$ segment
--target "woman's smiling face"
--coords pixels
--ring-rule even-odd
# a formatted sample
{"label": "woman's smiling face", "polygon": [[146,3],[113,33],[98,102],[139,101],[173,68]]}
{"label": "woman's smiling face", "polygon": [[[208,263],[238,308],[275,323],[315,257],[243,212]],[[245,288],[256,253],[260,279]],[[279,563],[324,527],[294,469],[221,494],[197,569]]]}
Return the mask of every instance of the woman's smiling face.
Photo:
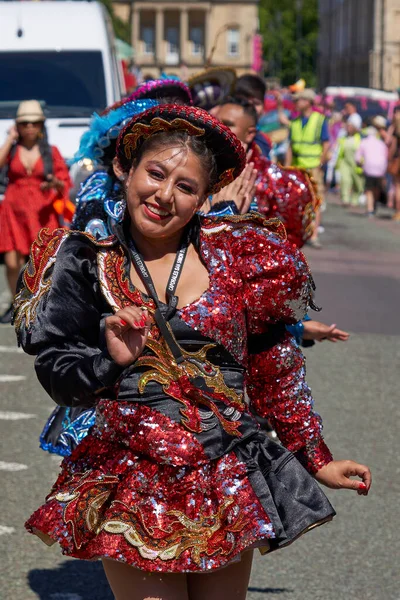
{"label": "woman's smiling face", "polygon": [[209,175],[205,171],[198,156],[186,145],[175,145],[150,150],[144,153],[138,165],[130,170],[126,185],[127,208],[129,212],[133,228],[146,237],[150,238],[171,236],[183,229],[203,203],[207,192]]}

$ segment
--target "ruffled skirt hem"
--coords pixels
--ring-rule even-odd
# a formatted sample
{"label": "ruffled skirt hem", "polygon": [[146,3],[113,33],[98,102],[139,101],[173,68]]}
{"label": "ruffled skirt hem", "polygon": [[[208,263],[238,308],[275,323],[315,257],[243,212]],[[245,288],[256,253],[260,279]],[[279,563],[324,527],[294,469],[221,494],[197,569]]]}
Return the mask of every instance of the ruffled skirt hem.
{"label": "ruffled skirt hem", "polygon": [[[329,522],[333,519],[333,515],[320,522],[312,525],[302,532],[294,539],[280,545],[267,538],[254,540],[252,544],[250,540],[246,540],[247,544],[242,548],[237,548],[237,554],[226,561],[220,559],[217,563],[214,559],[209,559],[208,564],[205,568],[188,568],[182,567],[179,571],[175,570],[169,570],[167,563],[163,569],[158,566],[149,564],[147,572],[182,573],[202,573],[213,572],[224,568],[234,563],[240,562],[242,554],[245,552],[257,549],[262,556],[270,553],[280,548],[284,548],[292,544],[305,534],[314,529]],[[91,554],[86,552],[72,551],[71,552],[63,550],[63,555],[81,560],[94,561],[105,559],[109,559],[124,563],[140,570],[144,570],[139,561],[133,555],[130,559],[124,556],[119,552],[110,553],[105,551]],[[25,526],[29,532],[36,536],[49,547],[61,542],[61,540],[52,537],[46,533],[31,526],[28,521]]]}
{"label": "ruffled skirt hem", "polygon": [[45,503],[27,520],[26,527],[49,545],[58,542],[64,555],[86,560],[108,558],[129,564],[146,572],[207,572],[221,568],[240,558],[241,552],[258,547],[263,554],[290,544],[307,531],[331,520],[335,513],[319,486],[292,454],[259,432],[252,438],[240,444],[231,452],[207,463],[195,466],[176,466],[158,463],[117,444],[98,439],[91,432],[69,457],[63,461],[60,475]]}

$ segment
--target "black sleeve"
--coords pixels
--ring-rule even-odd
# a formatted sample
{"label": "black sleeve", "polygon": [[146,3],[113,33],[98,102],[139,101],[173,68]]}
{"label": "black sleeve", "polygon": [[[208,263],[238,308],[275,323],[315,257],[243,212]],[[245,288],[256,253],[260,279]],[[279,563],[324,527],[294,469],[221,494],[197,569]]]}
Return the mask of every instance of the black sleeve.
{"label": "black sleeve", "polygon": [[101,293],[96,266],[96,248],[91,240],[79,234],[69,232],[62,235],[53,253],[46,248],[35,252],[35,246],[20,283],[20,288],[16,297],[14,321],[16,326],[19,343],[28,354],[36,355],[35,368],[39,381],[57,404],[65,406],[89,406],[94,404],[99,397],[107,393],[107,388],[113,388],[124,369],[113,361],[108,353],[101,334],[102,315],[108,310]]}

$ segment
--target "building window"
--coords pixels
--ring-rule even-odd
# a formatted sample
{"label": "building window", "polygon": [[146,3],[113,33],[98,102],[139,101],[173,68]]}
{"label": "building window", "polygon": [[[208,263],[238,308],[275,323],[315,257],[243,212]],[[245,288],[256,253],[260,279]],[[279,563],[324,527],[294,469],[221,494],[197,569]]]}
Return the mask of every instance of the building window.
{"label": "building window", "polygon": [[155,51],[155,32],[153,27],[143,27],[142,32],[143,45],[144,49],[144,54],[147,55],[153,55]]}
{"label": "building window", "polygon": [[203,27],[198,26],[194,26],[190,28],[190,39],[191,43],[192,51],[191,50],[193,56],[204,56],[204,31]]}
{"label": "building window", "polygon": [[238,56],[239,54],[239,38],[240,34],[239,29],[234,28],[236,29],[228,29],[227,32],[227,50],[228,56]]}
{"label": "building window", "polygon": [[177,64],[179,61],[179,29],[176,27],[167,27],[166,31],[167,51],[166,62],[169,64]]}

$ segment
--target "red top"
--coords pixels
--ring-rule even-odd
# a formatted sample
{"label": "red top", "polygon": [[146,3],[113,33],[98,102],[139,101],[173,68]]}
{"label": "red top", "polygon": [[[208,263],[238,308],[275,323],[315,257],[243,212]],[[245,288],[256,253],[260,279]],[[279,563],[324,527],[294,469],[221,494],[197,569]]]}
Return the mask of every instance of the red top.
{"label": "red top", "polygon": [[[0,211],[0,253],[16,250],[25,256],[29,255],[30,247],[41,228],[46,227],[52,230],[59,226],[58,217],[53,204],[56,195],[54,191],[41,191],[40,186],[44,180],[44,168],[41,156],[35,164],[31,174],[28,173],[19,156],[19,148],[14,156],[9,162],[9,168],[8,175],[9,181],[3,202]],[[63,158],[57,148],[52,145],[53,173],[56,178],[64,182],[64,194],[67,194],[71,186],[68,169]]]}

